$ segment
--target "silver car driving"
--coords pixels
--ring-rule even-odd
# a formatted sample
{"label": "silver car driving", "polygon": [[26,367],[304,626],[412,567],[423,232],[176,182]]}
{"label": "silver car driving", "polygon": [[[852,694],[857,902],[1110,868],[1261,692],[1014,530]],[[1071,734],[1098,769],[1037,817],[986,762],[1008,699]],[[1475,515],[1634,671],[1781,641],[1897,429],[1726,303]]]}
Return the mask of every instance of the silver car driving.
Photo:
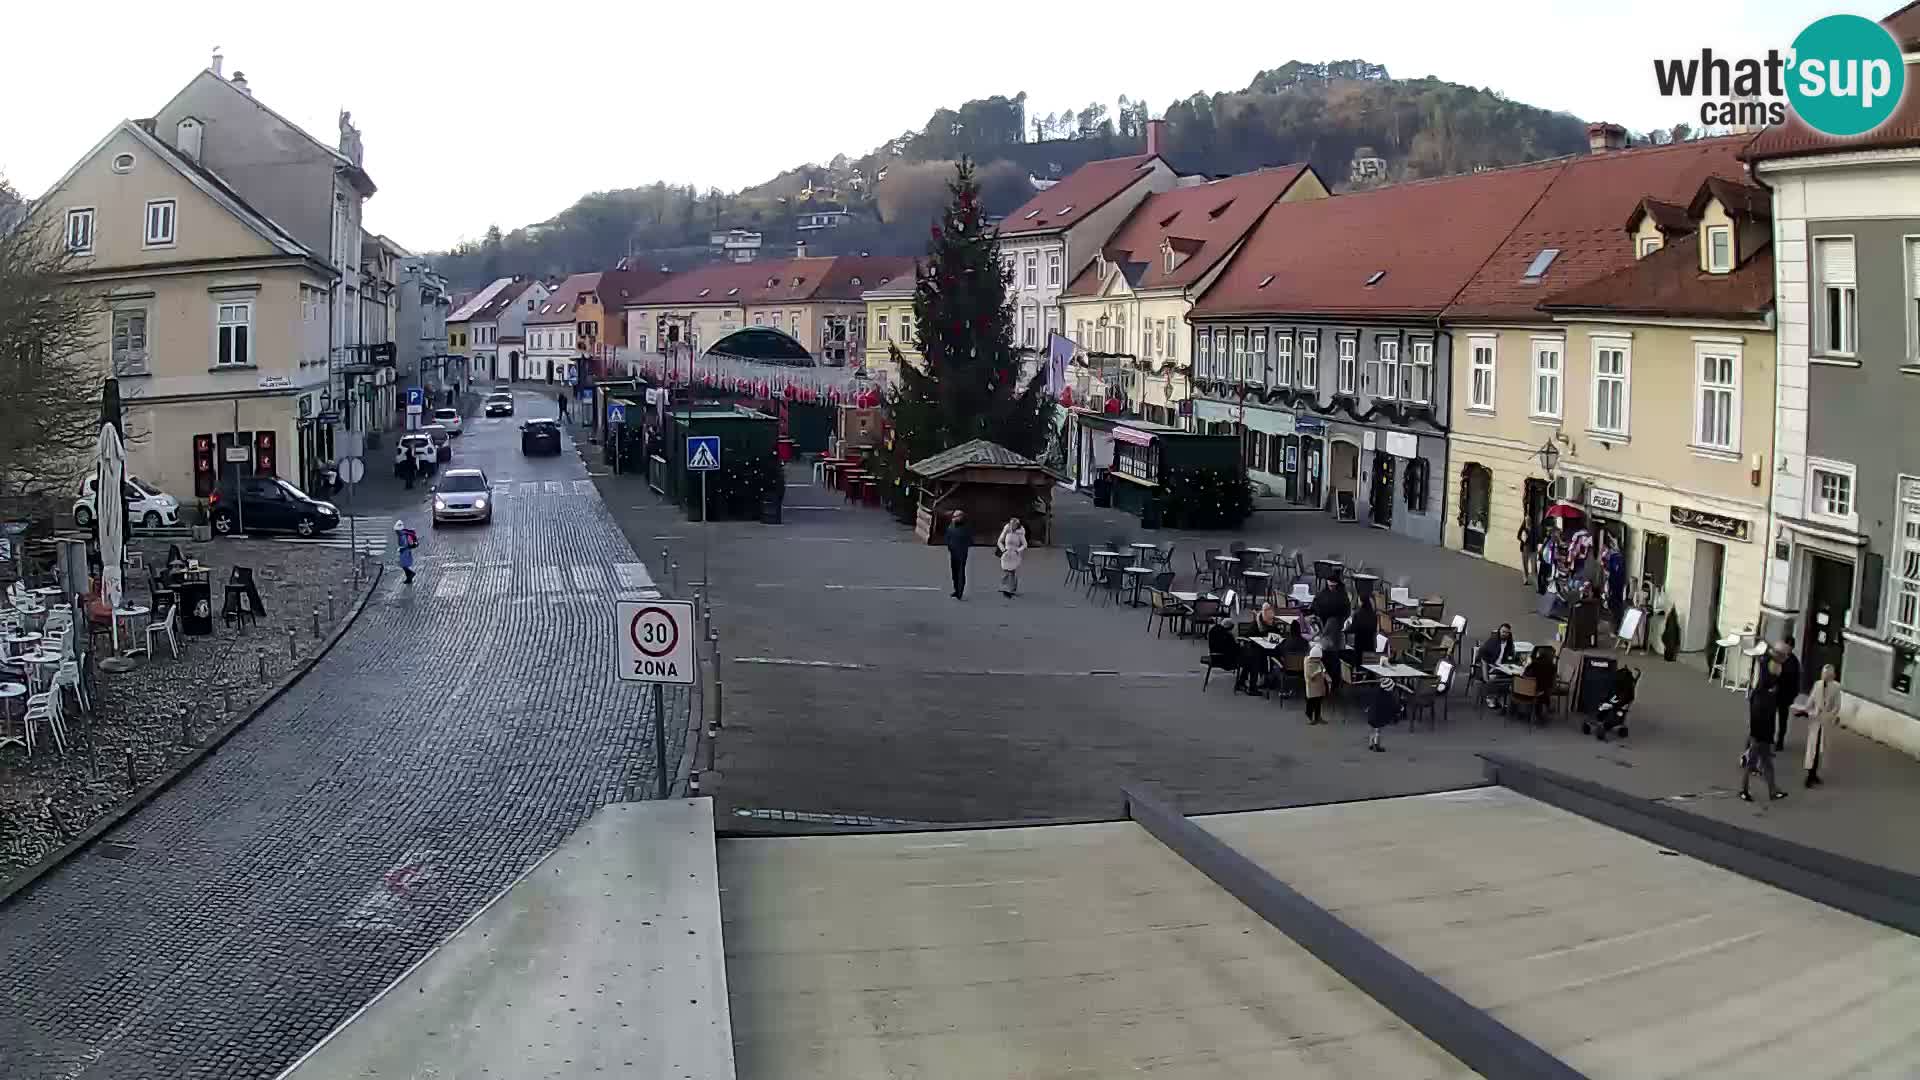
{"label": "silver car driving", "polygon": [[474,468],[455,468],[444,471],[433,490],[432,524],[436,527],[442,523],[460,521],[490,523],[492,508],[492,492],[488,478],[482,470]]}

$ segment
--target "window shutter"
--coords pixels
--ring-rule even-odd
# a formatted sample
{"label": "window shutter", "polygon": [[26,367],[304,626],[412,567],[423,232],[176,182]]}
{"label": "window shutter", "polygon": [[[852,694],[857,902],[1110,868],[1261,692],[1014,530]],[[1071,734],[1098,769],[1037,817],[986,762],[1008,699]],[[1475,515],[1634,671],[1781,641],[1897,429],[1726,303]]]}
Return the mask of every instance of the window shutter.
{"label": "window shutter", "polygon": [[1853,615],[1853,622],[1864,628],[1872,628],[1877,626],[1885,575],[1884,556],[1876,552],[1866,552],[1863,557],[1860,576],[1858,605]]}
{"label": "window shutter", "polygon": [[1910,279],[1911,296],[1920,298],[1920,240],[1909,241],[1907,256],[1907,266]]}
{"label": "window shutter", "polygon": [[1825,240],[1820,242],[1819,272],[1822,284],[1831,285],[1852,285],[1856,284],[1854,242],[1850,239],[1838,240]]}

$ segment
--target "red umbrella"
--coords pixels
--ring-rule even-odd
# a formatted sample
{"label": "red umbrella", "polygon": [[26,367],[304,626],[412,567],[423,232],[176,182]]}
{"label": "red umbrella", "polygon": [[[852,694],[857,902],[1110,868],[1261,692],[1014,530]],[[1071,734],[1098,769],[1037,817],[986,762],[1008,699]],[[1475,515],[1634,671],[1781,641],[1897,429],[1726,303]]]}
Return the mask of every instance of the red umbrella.
{"label": "red umbrella", "polygon": [[1059,401],[1062,406],[1071,407],[1074,403],[1074,396],[1071,386],[1063,388]]}
{"label": "red umbrella", "polygon": [[1586,515],[1581,508],[1573,504],[1565,502],[1559,502],[1550,507],[1546,512],[1546,518],[1581,518]]}

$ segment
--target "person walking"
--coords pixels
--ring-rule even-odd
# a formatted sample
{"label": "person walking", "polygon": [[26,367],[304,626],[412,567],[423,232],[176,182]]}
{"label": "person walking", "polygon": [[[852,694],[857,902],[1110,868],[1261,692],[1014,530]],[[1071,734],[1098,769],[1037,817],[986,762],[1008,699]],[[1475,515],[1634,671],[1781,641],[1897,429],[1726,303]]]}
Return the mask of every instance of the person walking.
{"label": "person walking", "polygon": [[419,462],[412,450],[408,448],[400,465],[400,471],[405,483],[406,489],[410,490],[414,488],[419,469]]}
{"label": "person walking", "polygon": [[1554,570],[1557,554],[1558,542],[1553,536],[1549,535],[1538,539],[1537,555],[1538,561],[1535,577],[1536,595],[1545,596],[1554,578]]}
{"label": "person walking", "polygon": [[1783,636],[1774,651],[1779,667],[1779,675],[1773,687],[1777,723],[1773,745],[1776,751],[1784,751],[1790,717],[1802,684],[1802,670],[1790,636]]}
{"label": "person walking", "polygon": [[1528,520],[1523,519],[1515,536],[1521,552],[1523,584],[1532,584],[1538,560],[1537,552],[1538,542],[1534,528]]}
{"label": "person walking", "polygon": [[1810,690],[1807,703],[1802,712],[1808,717],[1806,750],[1804,759],[1805,775],[1804,786],[1810,788],[1824,784],[1819,772],[1824,756],[1825,744],[1832,730],[1838,726],[1841,708],[1841,694],[1836,670],[1832,664],[1823,665],[1819,679]]}
{"label": "person walking", "polygon": [[405,525],[403,520],[396,519],[394,526],[398,551],[398,560],[407,584],[412,584],[414,580],[414,551],[419,545],[417,533]]}
{"label": "person walking", "polygon": [[1023,560],[1024,553],[1028,546],[1024,524],[1017,516],[1009,519],[1003,527],[996,543],[1002,575],[1002,592],[1004,597],[1011,598],[1018,593],[1018,572]]}
{"label": "person walking", "polygon": [[569,406],[566,393],[562,391],[556,394],[556,401],[559,415],[559,419],[563,422],[568,422],[569,418]]}
{"label": "person walking", "polygon": [[1322,704],[1330,689],[1330,679],[1324,655],[1324,649],[1321,643],[1315,642],[1309,648],[1304,664],[1305,697],[1307,718],[1310,725],[1320,725],[1326,722],[1321,715]]}
{"label": "person walking", "polygon": [[[1776,783],[1773,756],[1775,720],[1774,697],[1763,688],[1757,688],[1749,694],[1749,738],[1741,759],[1742,771],[1739,797],[1744,801],[1753,801],[1749,788],[1751,775],[1758,772],[1766,782],[1770,800],[1777,801],[1786,798],[1786,792],[1779,790]],[[1766,665],[1777,678],[1778,660],[1769,660]]]}
{"label": "person walking", "polygon": [[952,514],[946,532],[945,540],[950,556],[953,598],[964,599],[967,562],[973,542],[973,533],[965,518],[964,512],[955,510]]}

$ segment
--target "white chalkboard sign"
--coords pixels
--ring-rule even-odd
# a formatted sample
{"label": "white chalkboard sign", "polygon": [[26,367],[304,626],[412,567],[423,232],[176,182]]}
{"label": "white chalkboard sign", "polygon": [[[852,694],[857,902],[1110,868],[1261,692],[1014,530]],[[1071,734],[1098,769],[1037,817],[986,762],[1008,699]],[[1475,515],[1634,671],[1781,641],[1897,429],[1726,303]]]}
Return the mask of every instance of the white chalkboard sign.
{"label": "white chalkboard sign", "polygon": [[1639,635],[1644,621],[1644,612],[1638,608],[1630,608],[1624,614],[1616,634],[1619,647],[1630,651]]}

